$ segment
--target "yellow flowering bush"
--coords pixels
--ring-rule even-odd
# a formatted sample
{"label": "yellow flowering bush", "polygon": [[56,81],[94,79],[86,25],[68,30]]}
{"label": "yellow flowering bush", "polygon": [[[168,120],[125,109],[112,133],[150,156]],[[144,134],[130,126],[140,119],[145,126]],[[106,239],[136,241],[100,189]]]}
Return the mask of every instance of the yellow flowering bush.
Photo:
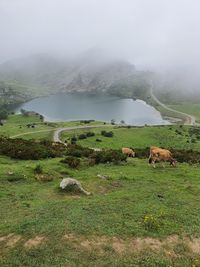
{"label": "yellow flowering bush", "polygon": [[155,230],[159,228],[160,226],[159,220],[156,216],[149,214],[151,215],[145,215],[143,221],[143,222],[145,229],[150,230]]}

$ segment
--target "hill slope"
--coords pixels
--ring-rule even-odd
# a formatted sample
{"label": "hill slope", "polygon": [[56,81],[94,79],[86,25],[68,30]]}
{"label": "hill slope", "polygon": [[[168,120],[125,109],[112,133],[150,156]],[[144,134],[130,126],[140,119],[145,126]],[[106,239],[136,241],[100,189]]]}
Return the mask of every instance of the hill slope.
{"label": "hill slope", "polygon": [[25,86],[34,95],[41,95],[49,93],[64,92],[85,92],[85,91],[93,93],[97,92],[103,92],[131,97],[135,96],[137,97],[143,95],[148,87],[147,79],[149,74],[147,73],[135,70],[135,66],[125,61],[108,58],[100,53],[92,51],[75,58],[62,60],[45,55],[34,55],[29,57],[17,59],[4,63],[0,65],[0,80],[2,80],[20,86]]}

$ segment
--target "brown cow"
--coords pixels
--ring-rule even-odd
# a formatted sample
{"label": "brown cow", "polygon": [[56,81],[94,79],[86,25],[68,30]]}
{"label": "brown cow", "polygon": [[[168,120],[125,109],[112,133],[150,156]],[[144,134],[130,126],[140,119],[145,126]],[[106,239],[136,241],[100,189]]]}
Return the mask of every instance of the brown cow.
{"label": "brown cow", "polygon": [[[155,167],[155,163],[158,162],[170,162],[170,166],[171,164],[174,168],[176,165],[176,161],[172,156],[171,152],[168,150],[157,147],[152,147],[154,146],[150,147],[150,153],[149,160],[149,164],[153,164],[154,169]],[[164,163],[163,166],[164,168]]]}
{"label": "brown cow", "polygon": [[129,157],[135,157],[135,153],[132,149],[128,148],[122,148],[122,153],[128,156]]}

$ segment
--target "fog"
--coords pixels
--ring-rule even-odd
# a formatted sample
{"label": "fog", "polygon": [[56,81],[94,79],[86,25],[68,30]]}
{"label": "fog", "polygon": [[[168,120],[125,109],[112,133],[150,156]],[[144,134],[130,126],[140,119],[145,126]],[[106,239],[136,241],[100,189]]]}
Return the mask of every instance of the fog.
{"label": "fog", "polygon": [[176,71],[187,72],[189,77],[197,79],[200,68],[200,15],[199,17],[200,4],[200,0],[41,0],[0,0],[0,63],[14,57],[18,57],[34,53],[41,53],[56,54],[63,57],[76,55],[95,46],[105,50],[110,55],[125,59],[135,64],[139,68],[168,71]]}

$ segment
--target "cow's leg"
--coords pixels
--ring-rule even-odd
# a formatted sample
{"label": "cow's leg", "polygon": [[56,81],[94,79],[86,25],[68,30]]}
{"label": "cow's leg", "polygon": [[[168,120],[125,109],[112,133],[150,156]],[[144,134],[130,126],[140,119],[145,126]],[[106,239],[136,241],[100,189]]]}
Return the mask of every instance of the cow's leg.
{"label": "cow's leg", "polygon": [[165,162],[162,162],[162,167],[165,168]]}
{"label": "cow's leg", "polygon": [[156,160],[152,160],[153,169],[154,168],[156,168],[155,161]]}
{"label": "cow's leg", "polygon": [[148,161],[149,167],[152,163],[152,159],[151,154],[148,159]]}

